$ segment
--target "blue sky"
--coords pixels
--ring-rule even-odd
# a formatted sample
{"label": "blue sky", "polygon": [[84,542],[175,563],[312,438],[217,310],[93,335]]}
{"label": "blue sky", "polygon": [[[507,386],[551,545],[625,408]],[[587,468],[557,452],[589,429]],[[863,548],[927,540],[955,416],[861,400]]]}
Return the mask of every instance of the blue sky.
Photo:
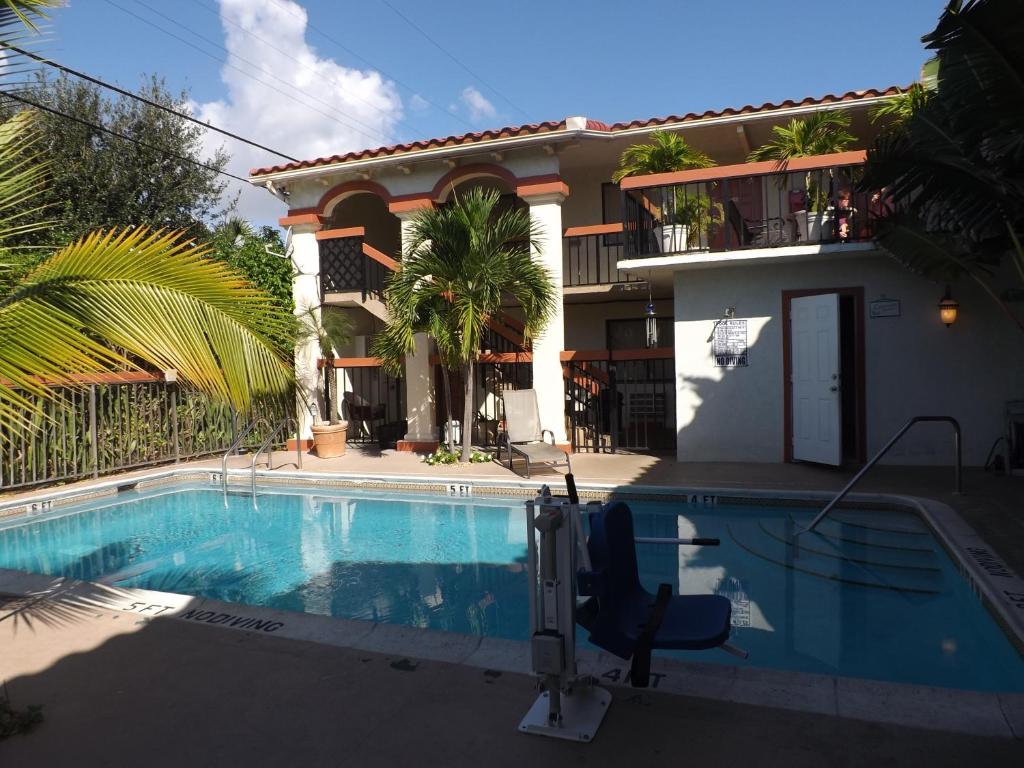
{"label": "blue sky", "polygon": [[[862,0],[852,3],[683,0],[654,2],[525,0],[515,3],[424,3],[408,0],[198,0],[69,0],[68,7],[55,12],[46,52],[58,61],[130,88],[137,86],[144,74],[160,73],[171,87],[189,89],[197,115],[298,158],[369,146],[580,114],[608,122],[910,83],[926,57],[919,37],[933,28],[945,2],[941,0]],[[243,197],[241,212],[264,221],[279,213],[266,193]],[[229,146],[235,171],[276,161],[241,146]],[[453,60],[394,11],[390,3],[462,64]]]}

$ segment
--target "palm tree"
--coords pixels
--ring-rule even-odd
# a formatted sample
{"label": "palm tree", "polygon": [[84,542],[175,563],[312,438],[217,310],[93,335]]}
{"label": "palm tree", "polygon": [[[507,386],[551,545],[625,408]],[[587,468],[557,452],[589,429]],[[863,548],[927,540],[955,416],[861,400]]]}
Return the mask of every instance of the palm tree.
{"label": "palm tree", "polygon": [[945,282],[962,275],[976,282],[1016,326],[1024,332],[1024,321],[1007,301],[1024,293],[1024,126],[1019,116],[1024,97],[1024,51],[1018,42],[1024,34],[1024,18],[1015,4],[980,0],[950,0],[935,29],[922,39],[936,53],[939,63],[936,87],[929,97],[913,109],[902,130],[883,132],[869,150],[862,190],[882,190],[895,202],[896,214],[881,221],[876,238],[887,251],[911,270]]}
{"label": "palm tree", "polygon": [[627,176],[642,175],[711,167],[715,165],[714,161],[707,155],[693,148],[677,133],[655,130],[651,135],[651,143],[632,145],[625,150],[620,159],[620,167],[613,173],[612,180],[617,183]]}
{"label": "palm tree", "polygon": [[900,130],[905,128],[914,114],[924,107],[932,94],[931,90],[921,83],[913,83],[906,90],[902,90],[895,96],[885,100],[874,107],[869,115],[873,124],[882,121],[889,121],[885,130]]}
{"label": "palm tree", "polygon": [[350,317],[341,307],[326,305],[319,308],[307,308],[299,314],[300,329],[298,335],[298,341],[315,341],[324,361],[323,376],[323,419],[331,424],[340,423],[336,416],[337,397],[336,370],[334,366],[335,350],[345,345],[351,340],[352,324]]}
{"label": "palm tree", "polygon": [[807,117],[792,119],[788,125],[772,127],[774,139],[751,152],[748,156],[748,162],[774,160],[782,166],[789,160],[796,158],[835,153],[842,151],[856,139],[848,132],[850,117],[848,113],[832,110],[819,110]]}
{"label": "palm tree", "polygon": [[[276,397],[287,391],[293,379],[289,364],[274,349],[269,338],[291,321],[265,294],[254,289],[225,265],[207,258],[208,249],[185,241],[181,233],[151,231],[141,228],[92,233],[45,257],[34,268],[7,247],[12,235],[45,225],[40,209],[23,207],[48,179],[48,166],[35,149],[38,139],[30,113],[19,113],[0,126],[0,266],[5,280],[0,286],[0,421],[30,428],[34,397],[52,397],[51,383],[74,385],[82,375],[153,368],[160,370],[175,369],[182,380],[246,412],[262,397]],[[0,5],[0,49],[19,35],[56,2],[52,0],[4,0]],[[6,50],[5,70],[9,71],[18,58]]]}
{"label": "palm tree", "polygon": [[[526,339],[541,333],[561,299],[549,272],[531,257],[538,234],[527,212],[519,210],[496,211],[500,197],[497,191],[475,188],[446,206],[422,211],[411,224],[410,239],[399,271],[391,275],[384,294],[391,318],[384,331],[374,340],[373,353],[382,358],[387,371],[398,373],[402,357],[415,351],[414,333],[425,332],[435,341],[444,368],[461,369],[464,391],[461,461],[470,461],[474,391],[474,366],[490,318],[499,312],[503,299],[513,299],[523,310]],[[453,433],[449,407],[449,436]]]}

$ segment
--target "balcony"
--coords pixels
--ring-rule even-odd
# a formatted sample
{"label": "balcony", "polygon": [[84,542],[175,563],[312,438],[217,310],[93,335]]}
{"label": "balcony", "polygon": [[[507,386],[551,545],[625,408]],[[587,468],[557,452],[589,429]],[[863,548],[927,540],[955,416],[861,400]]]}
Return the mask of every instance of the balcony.
{"label": "balcony", "polygon": [[875,222],[887,206],[884,198],[856,190],[863,175],[865,152],[855,151],[791,160],[782,168],[774,161],[740,164],[623,179],[623,261],[673,255],[692,256],[718,252],[814,246],[817,251],[823,246],[839,247],[851,243],[867,243],[872,240]]}
{"label": "balcony", "polygon": [[623,257],[623,225],[619,223],[569,227],[564,231],[563,244],[563,286],[567,288],[594,286],[639,281],[638,277],[618,269],[617,264]]}
{"label": "balcony", "polygon": [[383,286],[387,274],[398,269],[398,262],[365,242],[365,230],[362,226],[340,229],[325,230],[317,233],[320,259],[320,287],[322,301],[330,295],[359,294],[364,304],[369,300],[383,301]]}

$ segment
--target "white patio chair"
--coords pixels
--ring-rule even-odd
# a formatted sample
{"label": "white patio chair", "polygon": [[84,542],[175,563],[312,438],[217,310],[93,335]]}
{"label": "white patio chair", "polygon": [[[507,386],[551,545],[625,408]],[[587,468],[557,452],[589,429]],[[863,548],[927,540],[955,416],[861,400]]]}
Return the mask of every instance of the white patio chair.
{"label": "white patio chair", "polygon": [[[524,390],[507,390],[502,393],[504,410],[505,430],[498,440],[498,459],[500,463],[502,441],[509,450],[509,469],[513,470],[513,458],[516,453],[526,460],[526,478],[530,477],[530,464],[546,464],[552,466],[566,465],[571,473],[571,467],[569,455],[554,445],[554,433],[548,429],[542,429],[536,391],[532,389]],[[545,435],[550,436],[550,442],[545,441]]]}

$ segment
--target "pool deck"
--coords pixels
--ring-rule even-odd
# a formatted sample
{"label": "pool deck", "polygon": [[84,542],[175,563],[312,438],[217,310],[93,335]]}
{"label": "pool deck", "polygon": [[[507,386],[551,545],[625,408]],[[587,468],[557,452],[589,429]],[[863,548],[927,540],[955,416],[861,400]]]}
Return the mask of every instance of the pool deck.
{"label": "pool deck", "polygon": [[578,744],[519,734],[515,728],[536,695],[534,679],[522,674],[335,646],[100,609],[82,615],[40,612],[29,624],[0,608],[0,644],[8,692],[14,705],[43,704],[45,720],[33,732],[0,741],[0,765],[68,766],[143,765],[368,766],[423,765],[468,766],[526,766],[721,765],[808,766],[837,765],[1020,766],[1024,757],[1024,742],[1018,739],[960,734],[740,703],[613,687],[614,701],[594,743]]}
{"label": "pool deck", "polygon": [[[806,689],[805,699],[822,695],[822,707],[789,701],[794,688],[778,685],[768,670],[723,696],[709,691],[706,698],[613,686],[615,701],[594,745],[577,745],[521,735],[514,729],[536,695],[532,678],[504,665],[454,664],[405,638],[393,645],[317,642],[165,619],[149,619],[113,606],[80,611],[47,610],[48,601],[16,614],[17,600],[0,609],[0,673],[14,705],[43,704],[46,721],[31,734],[0,741],[0,765],[76,765],[166,764],[345,765],[452,765],[679,764],[684,760],[727,766],[743,761],[792,766],[829,764],[1024,765],[1024,696],[1001,699],[1006,732],[1000,737],[955,732],[936,722],[880,722],[867,708],[884,707],[884,695],[868,695],[873,684],[865,680],[844,693],[842,681]],[[965,472],[965,495],[953,496],[951,469],[883,466],[872,471],[858,490],[928,497],[951,505],[1017,572],[1024,572],[1024,479]],[[803,465],[683,464],[646,455],[579,455],[572,458],[579,483],[779,490],[838,490],[852,473]],[[428,467],[411,455],[352,452],[337,460],[304,456],[304,471],[380,477],[464,477],[471,482],[520,479],[498,464]],[[556,472],[535,472],[532,481],[557,483]],[[962,701],[947,716],[971,718]],[[188,465],[216,471],[219,461]],[[278,453],[275,466],[295,459]],[[702,693],[691,675],[689,692]]]}

